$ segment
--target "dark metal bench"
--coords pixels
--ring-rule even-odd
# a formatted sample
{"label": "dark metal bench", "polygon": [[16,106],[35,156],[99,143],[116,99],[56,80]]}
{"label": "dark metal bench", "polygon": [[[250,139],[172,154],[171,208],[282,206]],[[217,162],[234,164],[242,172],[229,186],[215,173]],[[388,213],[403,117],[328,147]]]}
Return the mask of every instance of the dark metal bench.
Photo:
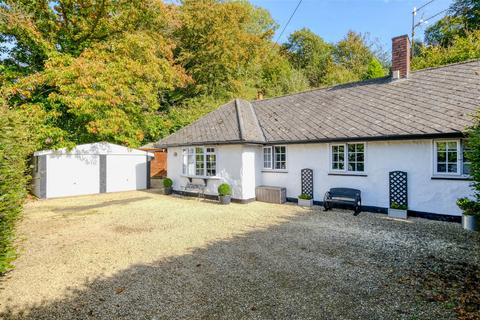
{"label": "dark metal bench", "polygon": [[325,194],[323,203],[325,211],[331,209],[333,204],[350,205],[354,207],[354,214],[356,215],[360,213],[361,207],[361,191],[356,189],[346,188],[332,188]]}

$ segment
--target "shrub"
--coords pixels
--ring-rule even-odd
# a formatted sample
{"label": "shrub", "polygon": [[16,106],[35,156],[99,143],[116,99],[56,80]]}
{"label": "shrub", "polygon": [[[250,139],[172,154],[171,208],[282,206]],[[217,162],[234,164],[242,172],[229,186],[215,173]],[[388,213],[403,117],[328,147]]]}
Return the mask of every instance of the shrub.
{"label": "shrub", "polygon": [[467,129],[466,134],[468,147],[470,151],[465,153],[466,159],[471,162],[470,176],[471,176],[473,181],[472,186],[474,193],[474,199],[465,198],[461,198],[457,200],[457,206],[463,211],[465,215],[480,215],[480,120],[478,112],[475,120],[474,125]]}
{"label": "shrub", "polygon": [[28,127],[25,121],[30,119],[23,117],[18,113],[3,107],[0,104],[0,275],[6,272],[12,268],[11,262],[16,258],[16,252],[14,244],[15,234],[15,225],[21,214],[24,200],[27,194],[27,184],[29,180],[27,160],[34,147],[29,132],[33,132]]}
{"label": "shrub", "polygon": [[462,210],[465,215],[479,215],[480,217],[480,202],[467,198],[461,198],[457,200],[457,206]]}
{"label": "shrub", "polygon": [[407,205],[403,204],[400,204],[396,202],[392,202],[390,205],[391,210],[392,209],[403,210],[407,210]]}
{"label": "shrub", "polygon": [[227,196],[232,194],[231,186],[230,185],[226,183],[222,183],[218,188],[218,194],[221,196]]}
{"label": "shrub", "polygon": [[163,185],[165,188],[169,188],[173,186],[173,180],[169,178],[165,178],[163,181]]}
{"label": "shrub", "polygon": [[298,199],[307,200],[311,200],[312,198],[313,197],[307,194],[302,194],[298,196]]}

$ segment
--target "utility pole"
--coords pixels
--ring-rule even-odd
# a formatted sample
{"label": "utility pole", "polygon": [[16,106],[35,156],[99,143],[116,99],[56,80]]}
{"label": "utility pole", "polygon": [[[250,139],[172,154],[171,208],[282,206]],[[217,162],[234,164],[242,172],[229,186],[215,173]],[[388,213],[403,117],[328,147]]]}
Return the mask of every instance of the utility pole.
{"label": "utility pole", "polygon": [[415,17],[417,13],[417,11],[416,7],[414,7],[412,13],[412,22],[411,39],[411,52],[410,54],[412,59],[414,55],[414,47],[415,43],[414,39],[415,35]]}

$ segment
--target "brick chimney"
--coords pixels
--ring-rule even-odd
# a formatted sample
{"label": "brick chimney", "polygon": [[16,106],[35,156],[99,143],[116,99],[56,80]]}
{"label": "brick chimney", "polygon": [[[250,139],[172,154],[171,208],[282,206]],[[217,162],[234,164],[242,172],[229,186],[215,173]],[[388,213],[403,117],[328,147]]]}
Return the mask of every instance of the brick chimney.
{"label": "brick chimney", "polygon": [[392,79],[398,79],[407,78],[410,72],[410,41],[408,35],[401,35],[403,36],[394,37],[392,40]]}

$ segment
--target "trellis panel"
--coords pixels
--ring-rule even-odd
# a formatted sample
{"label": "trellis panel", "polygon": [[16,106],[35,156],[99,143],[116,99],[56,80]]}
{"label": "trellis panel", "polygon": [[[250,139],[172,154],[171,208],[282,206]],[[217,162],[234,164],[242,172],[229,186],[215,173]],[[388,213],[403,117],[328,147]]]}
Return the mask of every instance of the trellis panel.
{"label": "trellis panel", "polygon": [[395,202],[396,203],[403,206],[403,205],[408,207],[408,187],[407,172],[399,171],[394,171],[389,173],[389,187],[390,191],[389,193],[390,201],[390,205]]}
{"label": "trellis panel", "polygon": [[313,170],[311,169],[306,168],[301,170],[301,193],[309,195],[313,198],[313,190],[314,192],[313,185]]}

